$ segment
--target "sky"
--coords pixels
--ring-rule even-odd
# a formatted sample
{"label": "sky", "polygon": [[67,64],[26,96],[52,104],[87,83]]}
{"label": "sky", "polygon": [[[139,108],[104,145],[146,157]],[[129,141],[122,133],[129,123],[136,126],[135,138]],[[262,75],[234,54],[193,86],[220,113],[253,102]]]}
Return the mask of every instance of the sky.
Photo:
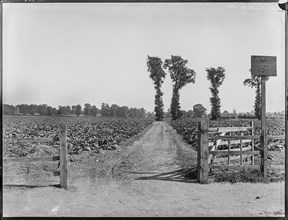
{"label": "sky", "polygon": [[[56,108],[60,105],[72,105],[89,103],[99,108],[105,103],[139,108],[143,107],[148,111],[153,111],[155,90],[146,65],[148,55],[160,57],[163,62],[174,54],[188,60],[187,67],[196,71],[196,83],[186,85],[180,92],[180,105],[183,110],[193,109],[194,105],[200,103],[210,112],[210,83],[207,79],[206,68],[224,66],[226,77],[220,88],[221,111],[250,112],[254,107],[255,90],[243,85],[243,81],[251,76],[251,55],[277,56],[277,77],[270,77],[266,85],[266,112],[283,111],[285,102],[284,76],[285,58],[284,12],[274,3],[90,3],[67,3],[21,4],[3,3],[3,103],[12,105],[23,104],[47,104]],[[170,106],[172,91],[172,82],[168,73],[162,86],[164,107],[166,111]]]}

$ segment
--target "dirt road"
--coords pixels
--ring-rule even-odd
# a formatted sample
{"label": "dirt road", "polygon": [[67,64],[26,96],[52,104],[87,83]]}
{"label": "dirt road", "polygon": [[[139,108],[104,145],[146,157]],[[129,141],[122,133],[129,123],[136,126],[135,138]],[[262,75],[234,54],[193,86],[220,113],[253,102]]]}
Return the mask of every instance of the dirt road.
{"label": "dirt road", "polygon": [[96,168],[91,168],[90,172],[100,173],[96,169],[105,169],[104,175],[87,175],[82,177],[69,179],[69,190],[65,190],[54,187],[37,187],[33,188],[15,187],[4,189],[3,196],[4,207],[3,212],[5,216],[79,216],[83,217],[116,216],[144,217],[163,216],[235,216],[284,216],[284,183],[258,184],[251,184],[243,183],[231,184],[211,183],[207,185],[200,185],[193,179],[186,177],[186,168],[191,167],[196,163],[196,153],[188,145],[184,143],[176,132],[164,122],[154,122],[152,127],[138,140],[120,152],[111,155],[102,164],[97,160]]}

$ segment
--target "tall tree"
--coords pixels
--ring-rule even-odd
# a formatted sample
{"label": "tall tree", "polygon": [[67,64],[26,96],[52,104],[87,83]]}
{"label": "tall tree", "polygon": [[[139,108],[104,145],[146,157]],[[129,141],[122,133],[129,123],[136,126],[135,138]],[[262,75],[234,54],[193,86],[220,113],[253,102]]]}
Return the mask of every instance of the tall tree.
{"label": "tall tree", "polygon": [[155,120],[157,121],[161,121],[164,117],[164,113],[163,108],[164,106],[162,98],[163,94],[162,90],[161,92],[161,87],[164,81],[166,74],[162,67],[163,63],[161,59],[158,57],[152,57],[148,56],[147,63],[148,70],[150,73],[149,77],[153,80],[155,91],[156,89],[155,102],[154,100],[155,107],[154,109],[156,118]]}
{"label": "tall tree", "polygon": [[84,115],[86,116],[90,116],[91,112],[91,105],[88,103],[87,102],[84,106]]}
{"label": "tall tree", "polygon": [[220,107],[221,107],[220,99],[219,95],[219,91],[218,89],[223,82],[225,78],[225,69],[222,67],[218,67],[217,69],[213,68],[207,69],[209,68],[206,68],[207,74],[207,78],[211,83],[211,85],[210,90],[212,94],[212,96],[210,99],[211,107],[212,105],[211,112],[211,118],[212,120],[216,120],[221,117]]}
{"label": "tall tree", "polygon": [[243,86],[248,86],[252,88],[256,88],[256,92],[254,108],[256,118],[260,120],[261,120],[261,77],[255,76],[251,76],[251,78],[245,79],[243,83],[245,85]]}
{"label": "tall tree", "polygon": [[193,106],[194,117],[202,117],[206,115],[206,111],[207,109],[201,104],[197,104]]}
{"label": "tall tree", "polygon": [[109,117],[110,115],[110,108],[108,104],[106,103],[102,103],[101,106],[101,116],[104,117]]}
{"label": "tall tree", "polygon": [[116,117],[117,115],[117,108],[118,110],[119,106],[115,104],[112,104],[110,108],[110,116],[112,117]]}
{"label": "tall tree", "polygon": [[68,104],[66,107],[67,114],[71,114],[72,112],[72,110],[70,106]]}
{"label": "tall tree", "polygon": [[129,111],[129,107],[125,106],[121,106],[123,107],[120,107],[120,117],[127,118],[128,116]]}
{"label": "tall tree", "polygon": [[79,104],[75,106],[75,114],[78,116],[81,114],[82,106]]}
{"label": "tall tree", "polygon": [[74,104],[71,109],[71,114],[76,115],[76,106]]}
{"label": "tall tree", "polygon": [[172,82],[173,90],[171,104],[170,109],[171,107],[171,112],[172,120],[175,120],[181,117],[180,102],[179,103],[180,97],[180,91],[183,87],[189,83],[195,83],[196,76],[196,72],[193,70],[186,67],[188,60],[184,60],[179,56],[171,56],[171,59],[166,59],[164,64],[164,68],[166,69],[168,68]]}
{"label": "tall tree", "polygon": [[64,114],[63,109],[64,111],[63,106],[60,105],[58,106],[57,115],[59,115],[59,116]]}
{"label": "tall tree", "polygon": [[52,116],[53,112],[53,108],[51,106],[47,106],[47,114],[48,116]]}
{"label": "tall tree", "polygon": [[41,104],[43,105],[39,105],[38,109],[38,113],[41,115],[46,116],[47,114],[47,106],[48,108],[47,104]]}
{"label": "tall tree", "polygon": [[4,115],[13,115],[15,111],[15,107],[13,105],[3,104],[2,107],[3,111],[2,109]]}
{"label": "tall tree", "polygon": [[98,113],[100,110],[98,109],[97,108],[94,104],[91,108],[91,115],[95,117],[96,117]]}

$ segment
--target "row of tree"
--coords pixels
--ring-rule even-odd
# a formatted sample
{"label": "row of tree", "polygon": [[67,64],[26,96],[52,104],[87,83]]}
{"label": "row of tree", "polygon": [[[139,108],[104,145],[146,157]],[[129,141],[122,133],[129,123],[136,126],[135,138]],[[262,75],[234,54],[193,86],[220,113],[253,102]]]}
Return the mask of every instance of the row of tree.
{"label": "row of tree", "polygon": [[[150,72],[150,77],[153,81],[156,92],[155,99],[155,110],[154,108],[156,119],[159,121],[163,119],[164,115],[163,108],[164,106],[162,97],[163,93],[161,90],[161,86],[163,83],[166,76],[164,69],[167,69],[170,74],[172,81],[172,98],[170,107],[171,115],[172,120],[176,120],[182,116],[183,112],[180,107],[180,90],[186,85],[190,83],[195,83],[196,79],[196,73],[193,69],[189,69],[186,65],[187,65],[188,61],[183,59],[179,56],[171,56],[171,59],[166,59],[163,64],[161,58],[157,57],[152,57],[148,56],[147,62],[148,72]],[[220,109],[221,105],[219,95],[219,87],[223,82],[225,78],[225,69],[221,67],[216,68],[206,68],[207,74],[207,78],[211,83],[210,90],[212,94],[210,101],[212,107],[211,110],[211,119],[215,120],[221,116]]]}
{"label": "row of tree", "polygon": [[[189,111],[181,110],[181,118],[196,118],[207,117],[207,109],[201,104],[197,104],[193,106],[193,110],[187,110]],[[169,108],[165,114],[166,119],[167,118],[171,118],[172,117],[171,112],[171,111]]]}
{"label": "row of tree", "polygon": [[110,106],[106,103],[102,103],[100,112],[101,116],[106,117],[112,117],[131,118],[137,118],[152,117],[153,115],[153,113],[148,112],[143,108],[130,108],[126,106],[119,106],[115,104],[113,104]]}
{"label": "row of tree", "polygon": [[98,109],[95,105],[93,105],[86,103],[83,108],[80,104],[71,106],[67,105],[68,106],[58,106],[58,109],[52,107],[45,104],[38,105],[34,104],[22,104],[14,106],[13,105],[3,104],[3,115],[13,115],[17,114],[24,115],[33,115],[50,116],[54,116],[58,115],[60,116],[69,115],[73,115],[80,116],[80,115],[97,117],[95,116],[110,117],[135,118],[153,117],[153,113],[148,112],[143,108],[130,108],[126,106],[119,106],[113,103],[110,107],[107,103],[102,103],[101,108],[102,109]]}

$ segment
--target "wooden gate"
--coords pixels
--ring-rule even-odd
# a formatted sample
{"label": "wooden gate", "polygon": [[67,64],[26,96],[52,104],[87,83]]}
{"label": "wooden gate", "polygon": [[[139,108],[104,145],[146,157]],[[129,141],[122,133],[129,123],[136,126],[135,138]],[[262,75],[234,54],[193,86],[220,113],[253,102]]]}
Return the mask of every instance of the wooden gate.
{"label": "wooden gate", "polygon": [[[53,161],[59,161],[60,163],[59,167],[59,171],[54,171],[52,174],[55,176],[60,176],[60,187],[63,188],[67,189],[68,185],[67,178],[68,178],[67,171],[67,125],[63,122],[61,122],[59,128],[59,139],[57,138],[40,138],[22,139],[15,137],[5,141],[12,141],[12,143],[23,143],[42,142],[54,142],[59,140],[60,154],[59,156],[46,157],[22,158],[5,158],[4,157],[3,162],[32,162]],[[40,174],[25,174],[28,175],[42,175]]]}
{"label": "wooden gate", "polygon": [[[200,183],[208,183],[208,173],[210,169],[242,169],[246,168],[251,169],[260,169],[265,178],[268,174],[262,172],[267,172],[267,152],[265,153],[262,151],[267,150],[267,145],[266,147],[262,146],[260,150],[255,151],[254,146],[254,140],[262,138],[262,136],[258,136],[254,135],[254,131],[253,122],[252,122],[250,127],[233,127],[209,128],[209,123],[206,121],[201,121],[198,125],[198,139],[199,143],[197,163],[197,169],[198,177],[197,178]],[[217,155],[228,155],[227,161],[227,165],[213,165],[213,161]],[[241,162],[237,165],[231,165],[231,156],[239,154],[240,159],[237,159]],[[251,135],[233,135],[226,135],[226,133],[241,132],[248,131],[251,130]],[[254,155],[258,155],[256,154],[261,155],[261,161],[260,165],[254,165]],[[267,139],[284,139],[284,136],[267,136]],[[222,144],[228,145],[228,150],[218,150],[218,147]],[[239,143],[241,148],[231,149],[231,144],[238,144]],[[246,142],[251,142],[251,146],[243,148],[243,143],[248,143]],[[243,160],[247,160],[247,159],[251,160],[251,164],[243,164]],[[217,133],[219,135],[210,136],[209,134]],[[215,141],[209,143],[209,140]],[[210,145],[211,149],[208,149]],[[222,140],[226,140],[224,141],[221,143]]]}

